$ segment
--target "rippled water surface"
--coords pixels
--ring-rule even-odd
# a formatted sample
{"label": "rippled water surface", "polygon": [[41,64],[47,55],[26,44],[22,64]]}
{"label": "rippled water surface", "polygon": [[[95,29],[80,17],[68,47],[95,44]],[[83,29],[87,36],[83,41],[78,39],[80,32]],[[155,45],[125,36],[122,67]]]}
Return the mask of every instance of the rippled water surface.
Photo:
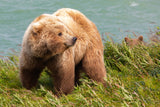
{"label": "rippled water surface", "polygon": [[[160,7],[160,0],[51,0],[0,0],[0,55],[7,55],[9,54],[11,49],[19,50],[21,48],[17,45],[21,44],[22,38],[25,31],[29,24],[33,19],[41,14],[46,13],[50,13],[50,14],[56,11],[57,9],[66,7],[69,8],[73,8],[78,10],[85,14],[86,16],[96,24],[101,34],[104,34],[105,32],[109,32],[116,35],[112,36],[113,40],[117,42],[121,42],[126,35],[131,34],[132,31],[137,32],[139,32],[137,34],[145,35],[144,36],[145,40],[147,40],[147,33],[149,33],[149,29],[152,29],[160,25],[160,11],[159,13]],[[130,31],[131,32],[126,32],[126,31]]]}

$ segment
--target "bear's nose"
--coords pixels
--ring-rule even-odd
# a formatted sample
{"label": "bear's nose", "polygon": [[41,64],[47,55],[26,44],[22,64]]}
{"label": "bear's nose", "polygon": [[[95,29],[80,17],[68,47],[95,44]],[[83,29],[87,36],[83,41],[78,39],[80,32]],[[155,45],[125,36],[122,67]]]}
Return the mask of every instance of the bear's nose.
{"label": "bear's nose", "polygon": [[77,37],[73,37],[72,41],[75,43],[77,39]]}

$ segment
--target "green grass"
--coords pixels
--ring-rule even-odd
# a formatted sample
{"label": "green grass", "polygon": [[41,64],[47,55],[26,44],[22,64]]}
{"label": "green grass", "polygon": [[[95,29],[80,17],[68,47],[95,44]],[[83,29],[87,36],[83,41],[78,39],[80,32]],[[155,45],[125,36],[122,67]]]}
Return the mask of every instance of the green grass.
{"label": "green grass", "polygon": [[108,40],[105,44],[104,58],[107,74],[106,82],[107,86],[106,88],[99,84],[90,80],[85,77],[81,79],[82,84],[75,88],[73,92],[67,96],[63,95],[62,97],[58,98],[54,96],[53,92],[54,92],[51,78],[49,76],[46,72],[43,72],[39,81],[39,86],[31,90],[27,90],[22,87],[19,80],[18,57],[13,55],[5,59],[0,59],[0,106],[8,107],[17,107],[21,106],[32,107],[36,107],[67,106],[73,106],[82,107],[93,106],[97,107],[110,106],[117,107],[121,106],[146,107],[156,107],[160,106],[160,43],[150,43],[150,45],[144,46],[139,46],[132,49],[128,48],[125,43],[120,44],[114,44]]}

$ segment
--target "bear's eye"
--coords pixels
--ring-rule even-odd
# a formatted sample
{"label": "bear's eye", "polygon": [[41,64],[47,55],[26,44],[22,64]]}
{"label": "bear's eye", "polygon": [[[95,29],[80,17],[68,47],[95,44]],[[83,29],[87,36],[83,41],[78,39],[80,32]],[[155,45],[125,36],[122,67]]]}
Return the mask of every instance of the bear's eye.
{"label": "bear's eye", "polygon": [[62,35],[61,31],[59,34],[58,32],[58,36],[62,36]]}
{"label": "bear's eye", "polygon": [[32,31],[33,36],[37,36],[37,33],[33,32]]}

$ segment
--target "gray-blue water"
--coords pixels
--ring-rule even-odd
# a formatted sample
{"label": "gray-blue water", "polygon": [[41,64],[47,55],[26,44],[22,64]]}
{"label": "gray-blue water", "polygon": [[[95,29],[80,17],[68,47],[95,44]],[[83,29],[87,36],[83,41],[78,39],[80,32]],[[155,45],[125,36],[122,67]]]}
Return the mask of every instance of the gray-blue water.
{"label": "gray-blue water", "polygon": [[[18,50],[21,48],[17,44],[21,44],[22,38],[25,31],[28,26],[33,19],[41,14],[46,13],[50,13],[50,14],[56,11],[57,9],[62,8],[72,8],[76,9],[80,11],[84,14],[91,20],[95,23],[101,34],[104,34],[105,32],[109,32],[116,35],[112,36],[113,40],[117,42],[121,42],[126,35],[132,34],[131,32],[137,32],[137,34],[139,34],[143,35],[145,40],[147,40],[147,33],[149,33],[149,29],[154,29],[155,27],[160,25],[160,11],[159,13],[160,7],[160,0],[51,0],[0,0],[0,55],[8,55],[11,51],[9,50],[13,49]],[[126,31],[130,31],[130,32],[126,32]]]}

